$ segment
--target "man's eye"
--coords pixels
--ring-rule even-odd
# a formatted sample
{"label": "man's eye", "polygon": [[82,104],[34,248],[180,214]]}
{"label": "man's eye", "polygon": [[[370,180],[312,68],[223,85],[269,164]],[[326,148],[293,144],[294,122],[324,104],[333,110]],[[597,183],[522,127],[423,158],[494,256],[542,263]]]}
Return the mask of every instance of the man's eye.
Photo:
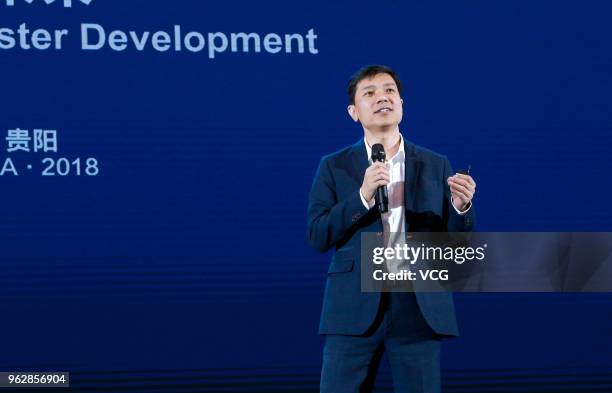
{"label": "man's eye", "polygon": [[372,91],[368,91],[364,93],[364,96],[369,96],[373,95],[373,92]]}
{"label": "man's eye", "polygon": [[396,91],[392,88],[388,88],[387,91],[388,92],[393,93]]}

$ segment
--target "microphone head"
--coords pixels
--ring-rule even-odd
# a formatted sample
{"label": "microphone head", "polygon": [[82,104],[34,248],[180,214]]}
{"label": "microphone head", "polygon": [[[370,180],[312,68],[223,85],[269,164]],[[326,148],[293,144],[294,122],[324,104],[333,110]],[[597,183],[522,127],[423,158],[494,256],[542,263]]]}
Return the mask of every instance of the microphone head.
{"label": "microphone head", "polygon": [[383,145],[379,143],[372,145],[372,156],[371,158],[373,162],[379,161],[384,162],[386,158],[385,150]]}

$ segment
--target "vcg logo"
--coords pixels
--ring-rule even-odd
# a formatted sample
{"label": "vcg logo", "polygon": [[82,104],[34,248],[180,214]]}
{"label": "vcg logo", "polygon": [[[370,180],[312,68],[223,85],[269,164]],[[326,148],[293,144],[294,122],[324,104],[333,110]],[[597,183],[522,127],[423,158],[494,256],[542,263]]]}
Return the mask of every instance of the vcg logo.
{"label": "vcg logo", "polygon": [[[74,0],[61,0],[63,2],[63,6],[68,8],[72,7],[73,1]],[[6,5],[9,6],[15,6],[15,1],[17,0],[6,0]],[[86,5],[88,5],[94,0],[79,0],[77,1]],[[54,3],[57,0],[39,0],[38,2],[44,1],[47,5]],[[22,0],[20,1],[24,1],[29,4],[31,4],[36,0]],[[77,0],[75,0],[76,3]]]}

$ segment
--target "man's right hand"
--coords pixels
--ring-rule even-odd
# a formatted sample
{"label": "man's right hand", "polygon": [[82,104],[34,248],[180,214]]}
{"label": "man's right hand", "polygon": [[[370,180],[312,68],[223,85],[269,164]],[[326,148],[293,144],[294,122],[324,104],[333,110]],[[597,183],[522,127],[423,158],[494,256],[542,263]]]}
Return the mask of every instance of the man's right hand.
{"label": "man's right hand", "polygon": [[361,193],[368,203],[370,205],[372,205],[372,200],[378,187],[387,185],[390,181],[390,176],[389,171],[385,163],[380,162],[376,162],[367,168],[365,173],[363,183],[360,189]]}

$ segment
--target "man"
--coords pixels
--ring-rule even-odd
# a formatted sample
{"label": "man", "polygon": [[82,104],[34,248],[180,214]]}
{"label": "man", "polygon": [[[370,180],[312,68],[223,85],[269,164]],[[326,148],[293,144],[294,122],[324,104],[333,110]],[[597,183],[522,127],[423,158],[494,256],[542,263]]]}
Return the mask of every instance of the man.
{"label": "man", "polygon": [[[362,68],[349,80],[348,91],[349,101],[348,114],[363,127],[364,137],[353,145],[322,158],[310,193],[308,211],[309,242],[317,251],[324,252],[334,247],[336,251],[329,267],[319,332],[325,339],[321,387],[321,393],[356,393],[372,391],[374,380],[382,354],[386,351],[391,366],[395,392],[440,392],[439,341],[441,337],[458,335],[451,293],[361,292],[360,274],[361,232],[373,232],[379,235],[423,231],[471,231],[474,224],[474,210],[471,205],[476,186],[471,176],[453,173],[447,158],[415,145],[404,139],[399,130],[403,112],[402,85],[394,71],[388,67],[379,65]],[[376,188],[386,186],[389,194],[389,208],[387,213],[380,213],[374,203]],[[385,147],[387,162],[369,162],[372,146],[379,143]]]}

